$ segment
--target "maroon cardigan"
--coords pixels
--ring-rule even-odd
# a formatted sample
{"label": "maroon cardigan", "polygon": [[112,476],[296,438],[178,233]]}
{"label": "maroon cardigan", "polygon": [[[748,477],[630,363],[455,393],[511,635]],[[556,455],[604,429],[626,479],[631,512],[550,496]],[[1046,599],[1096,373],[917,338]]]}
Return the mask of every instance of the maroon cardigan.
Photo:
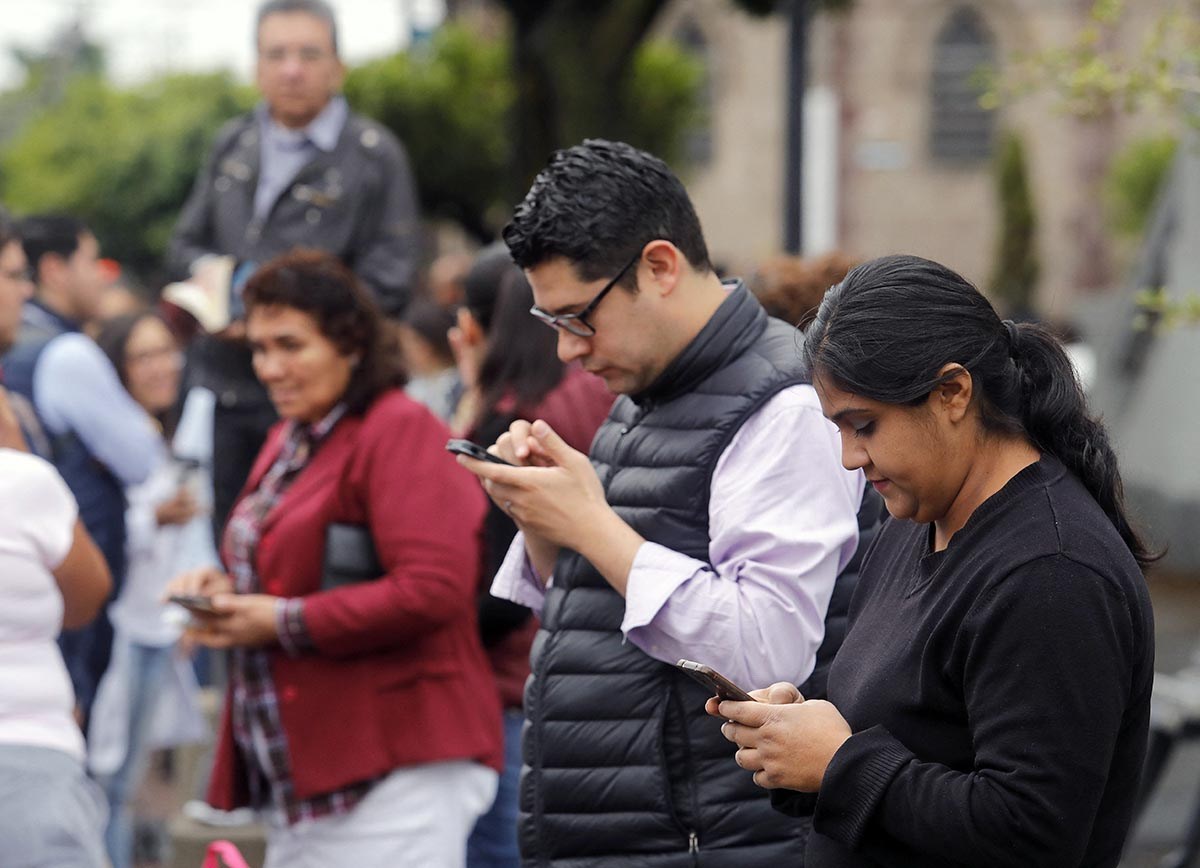
{"label": "maroon cardigan", "polygon": [[[443,450],[449,432],[424,408],[394,389],[379,397],[364,416],[343,417],[265,520],[255,562],[265,594],[305,598],[304,617],[317,651],[293,658],[276,648],[269,653],[298,797],[307,798],[380,776],[400,767],[445,760],[470,759],[498,769],[502,766],[499,700],[478,635],[475,605],[484,496],[477,482]],[[386,575],[377,580],[319,591],[326,526],[336,522],[368,525]],[[227,693],[207,800],[225,810],[248,803],[247,772],[233,740]],[[281,450],[282,426],[275,427],[257,459],[242,496],[256,486]]]}

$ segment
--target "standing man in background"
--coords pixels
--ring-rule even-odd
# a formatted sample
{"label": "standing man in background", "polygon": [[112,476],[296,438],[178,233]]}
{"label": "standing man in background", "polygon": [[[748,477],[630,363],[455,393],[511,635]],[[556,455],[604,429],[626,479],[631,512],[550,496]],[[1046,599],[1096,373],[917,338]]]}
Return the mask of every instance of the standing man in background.
{"label": "standing man in background", "polygon": [[[24,304],[17,342],[4,358],[5,386],[31,403],[50,446],[48,455],[78,503],[79,517],[104,556],[112,576],[114,593],[118,592],[125,572],[125,487],[145,481],[164,455],[161,437],[149,415],[129,396],[108,358],[81,328],[96,317],[103,292],[97,239],[80,220],[64,215],[38,215],[24,219],[17,228],[35,285],[34,296]],[[84,628],[64,631],[60,644],[85,722],[99,681],[109,663],[113,633],[105,612]]]}
{"label": "standing man in background", "polygon": [[212,283],[214,274],[229,285],[231,325],[219,334],[198,343],[194,363],[199,384],[218,395],[214,424],[214,523],[220,528],[276,415],[264,390],[254,377],[241,321],[240,284],[259,264],[296,247],[312,247],[337,254],[376,294],[385,312],[394,317],[404,310],[414,280],[417,258],[417,198],[405,149],[385,128],[350,111],[340,91],[346,72],[338,53],[337,27],[331,7],[323,0],[270,0],[259,7],[256,28],[257,62],[256,82],[264,101],[252,112],[228,123],[222,130],[182,212],[169,248],[169,268],[178,275]]}

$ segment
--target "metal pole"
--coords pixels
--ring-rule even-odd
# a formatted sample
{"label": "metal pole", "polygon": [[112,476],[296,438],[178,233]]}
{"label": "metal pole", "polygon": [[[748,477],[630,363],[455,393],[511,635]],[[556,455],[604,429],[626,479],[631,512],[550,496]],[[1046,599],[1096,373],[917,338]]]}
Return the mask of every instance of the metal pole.
{"label": "metal pole", "polygon": [[803,143],[804,123],[803,119],[807,58],[807,36],[809,16],[809,0],[789,0],[789,42],[784,192],[784,250],[797,256],[803,251]]}

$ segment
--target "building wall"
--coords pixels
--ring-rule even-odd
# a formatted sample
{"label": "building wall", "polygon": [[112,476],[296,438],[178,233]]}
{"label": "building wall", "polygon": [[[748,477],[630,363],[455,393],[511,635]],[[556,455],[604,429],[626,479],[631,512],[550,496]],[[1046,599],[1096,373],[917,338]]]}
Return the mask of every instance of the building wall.
{"label": "building wall", "polygon": [[[990,162],[950,166],[933,160],[929,149],[930,87],[936,35],[960,0],[857,0],[849,13],[816,18],[810,36],[810,84],[830,89],[838,101],[838,247],[863,258],[901,250],[939,259],[985,287],[992,270],[999,216]],[[752,18],[723,0],[677,0],[661,23],[667,33],[689,18],[709,40],[713,83],[713,160],[687,177],[715,257],[742,272],[781,247],[787,35],[784,17]],[[1038,292],[1041,305],[1049,314],[1066,307],[1077,293],[1109,287],[1124,271],[1105,232],[1101,183],[1109,157],[1132,135],[1147,135],[1165,123],[1129,115],[1085,123],[1064,115],[1048,94],[1025,98],[1000,110],[997,128],[1014,130],[1025,140],[1043,273]],[[992,35],[998,59],[1067,43],[1084,23],[1091,0],[972,0]],[[1169,5],[1169,0],[1138,0],[1119,38],[1135,42],[1145,32],[1144,24]]]}
{"label": "building wall", "polygon": [[712,140],[711,161],[682,172],[698,212],[714,261],[737,273],[780,250],[783,214],[782,175],[786,110],[784,73],[787,49],[787,34],[778,17],[756,18],[732,9],[728,0],[679,0],[665,12],[658,25],[659,32],[669,37],[688,25],[698,28],[708,45],[709,73],[712,91],[712,110],[709,120]]}

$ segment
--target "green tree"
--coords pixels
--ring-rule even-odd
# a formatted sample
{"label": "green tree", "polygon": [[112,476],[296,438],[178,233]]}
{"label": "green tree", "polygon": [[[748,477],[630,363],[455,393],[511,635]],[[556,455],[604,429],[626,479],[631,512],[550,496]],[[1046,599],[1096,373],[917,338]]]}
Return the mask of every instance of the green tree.
{"label": "green tree", "polygon": [[9,52],[24,73],[21,86],[0,95],[0,142],[5,141],[18,131],[27,119],[40,108],[58,102],[73,79],[83,76],[102,77],[105,67],[105,60],[102,48],[87,37],[78,22],[74,22],[58,33],[51,41],[49,48],[12,47]]}
{"label": "green tree", "polygon": [[[512,177],[512,167],[521,153],[511,132],[519,99],[508,43],[487,41],[463,27],[449,25],[441,28],[422,50],[401,53],[360,66],[349,74],[345,90],[353,107],[390,127],[404,142],[412,158],[425,214],[453,218],[479,239],[490,239],[506,218],[513,200],[526,189]],[[697,94],[703,71],[697,62],[672,43],[651,39],[636,48],[619,101],[626,107],[617,126],[606,131],[674,160],[680,155],[685,134],[697,117]],[[597,126],[578,136],[601,134]]]}
{"label": "green tree", "polygon": [[506,126],[514,97],[506,44],[486,41],[460,26],[441,27],[426,50],[399,53],[361,65],[349,73],[344,91],[355,109],[389,127],[404,142],[412,160],[420,194],[423,214],[452,218],[477,237],[486,238],[494,221],[489,214],[504,201],[510,149]]}
{"label": "green tree", "polygon": [[[1200,0],[1184,0],[1153,18],[1149,27],[1135,39],[1117,39],[1119,33],[1128,30],[1126,18],[1127,0],[1093,0],[1086,23],[1069,43],[1038,52],[1014,56],[1007,72],[995,78],[985,100],[991,106],[1013,101],[1031,93],[1051,92],[1068,112],[1082,118],[1103,118],[1119,112],[1153,109],[1169,116],[1178,116],[1196,127],[1200,120]],[[1108,203],[1116,230],[1144,225],[1174,149],[1164,140],[1129,151],[1113,163],[1106,181]],[[1200,295],[1179,299],[1167,298],[1156,288],[1147,288],[1140,298],[1152,321],[1166,326],[1200,320]]]}
{"label": "green tree", "polygon": [[44,110],[26,124],[0,156],[0,198],[16,212],[65,210],[86,220],[103,243],[104,251],[145,277],[156,276],[174,221],[220,124],[253,103],[253,92],[235,84],[228,75],[182,75],[167,77],[141,87],[121,90],[96,77],[79,77],[70,84],[61,102]]}
{"label": "green tree", "polygon": [[[618,138],[647,148],[651,143],[639,137],[647,130],[630,127],[645,96],[634,76],[639,65],[634,61],[654,22],[670,0],[622,0],[616,3],[593,0],[498,0],[510,15],[513,31],[513,61],[517,92],[513,131],[515,149],[514,180],[522,193],[553,151],[591,136]],[[795,0],[732,0],[734,6],[752,14],[763,15],[783,9]],[[831,10],[849,6],[849,0],[806,0],[812,10]],[[656,152],[670,162],[673,153],[660,147]]]}
{"label": "green tree", "polygon": [[1030,189],[1024,145],[1019,136],[1010,132],[1004,136],[998,151],[995,170],[1001,221],[993,273],[990,283],[991,296],[1003,300],[1008,310],[1016,313],[1030,311],[1040,268],[1036,250],[1036,221]]}
{"label": "green tree", "polygon": [[1084,117],[1102,116],[1110,112],[1152,108],[1185,112],[1194,122],[1198,121],[1196,96],[1200,96],[1200,0],[1185,0],[1155,17],[1138,39],[1118,39],[1117,34],[1128,27],[1125,15],[1128,0],[1094,0],[1085,26],[1081,27],[1070,42],[1037,52],[1015,54],[1005,73],[996,79],[986,99],[993,106],[1035,92],[1052,92],[1070,113]]}
{"label": "green tree", "polygon": [[1115,158],[1106,179],[1105,191],[1111,225],[1120,234],[1128,237],[1140,236],[1148,222],[1162,184],[1167,176],[1178,146],[1178,140],[1175,136],[1165,135],[1135,140],[1125,147]]}

